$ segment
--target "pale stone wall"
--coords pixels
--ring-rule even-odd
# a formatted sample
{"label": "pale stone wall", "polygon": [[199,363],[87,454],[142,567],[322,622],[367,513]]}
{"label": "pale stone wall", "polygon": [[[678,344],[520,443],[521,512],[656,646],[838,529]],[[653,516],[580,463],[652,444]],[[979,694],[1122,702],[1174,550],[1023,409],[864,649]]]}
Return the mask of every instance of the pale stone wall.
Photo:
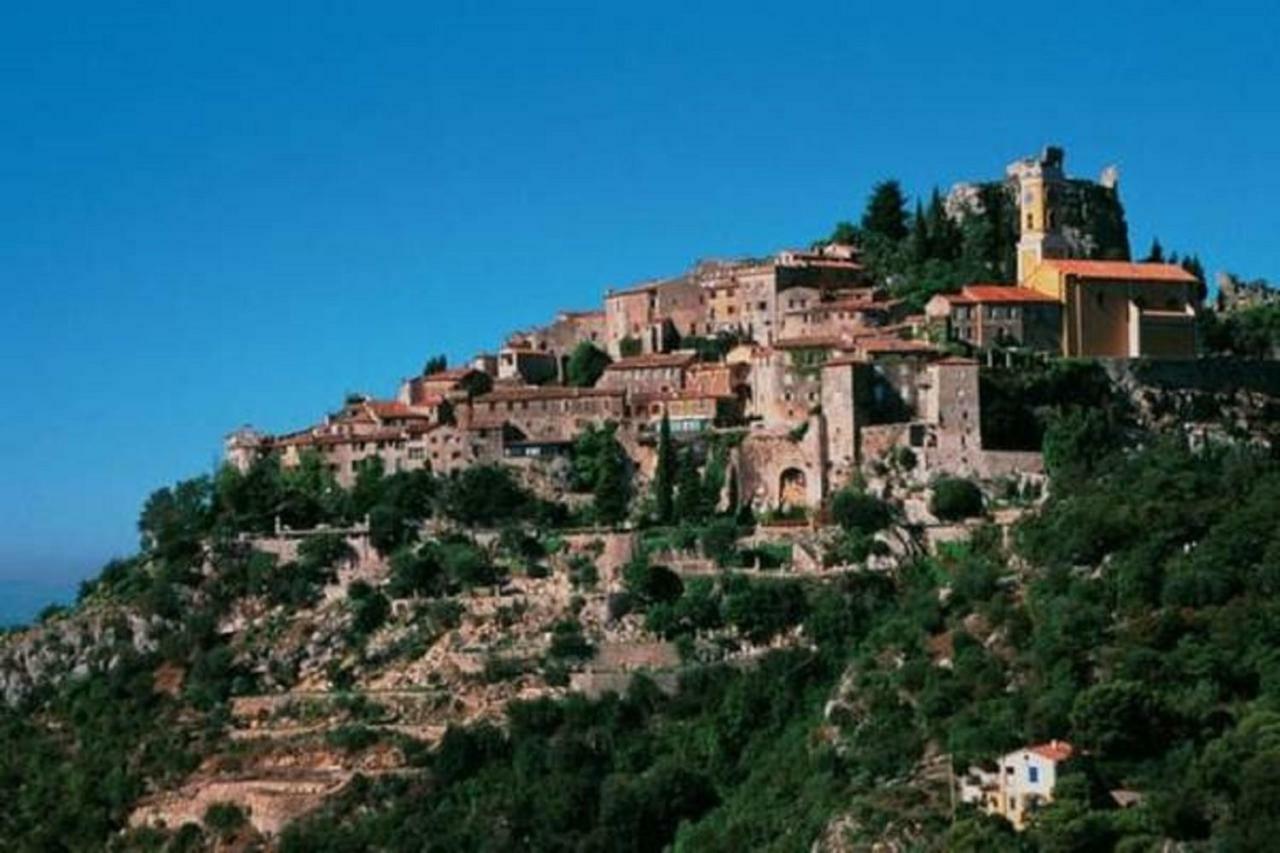
{"label": "pale stone wall", "polygon": [[808,421],[809,426],[802,438],[794,440],[788,431],[757,429],[746,436],[738,450],[738,472],[741,498],[761,508],[776,508],[782,503],[783,475],[790,471],[799,471],[804,477],[803,491],[806,505],[812,508],[820,506],[824,497],[826,480],[824,468],[822,425],[821,418],[815,417]]}
{"label": "pale stone wall", "polygon": [[652,342],[649,338],[649,330],[656,312],[656,292],[652,287],[612,293],[605,298],[605,337],[607,354],[616,359],[621,356],[620,345],[623,340],[630,337],[640,340],[645,352],[653,351]]}

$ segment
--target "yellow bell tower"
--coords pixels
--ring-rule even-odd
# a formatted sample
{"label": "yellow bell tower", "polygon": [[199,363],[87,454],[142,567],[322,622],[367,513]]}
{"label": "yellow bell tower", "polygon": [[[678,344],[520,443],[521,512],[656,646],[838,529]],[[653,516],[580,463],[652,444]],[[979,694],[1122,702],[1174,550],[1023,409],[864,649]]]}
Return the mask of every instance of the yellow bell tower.
{"label": "yellow bell tower", "polygon": [[1068,245],[1060,230],[1053,205],[1055,186],[1066,180],[1063,169],[1064,154],[1061,148],[1049,146],[1039,155],[1014,162],[1007,167],[1006,174],[1016,182],[1018,198],[1020,239],[1017,250],[1017,282],[1024,282],[1034,271],[1043,259],[1066,257]]}

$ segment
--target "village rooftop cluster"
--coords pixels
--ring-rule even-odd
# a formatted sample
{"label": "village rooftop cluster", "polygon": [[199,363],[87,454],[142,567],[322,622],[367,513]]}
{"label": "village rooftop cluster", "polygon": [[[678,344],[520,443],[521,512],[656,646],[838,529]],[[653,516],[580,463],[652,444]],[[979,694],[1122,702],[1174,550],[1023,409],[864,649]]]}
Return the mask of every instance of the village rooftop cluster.
{"label": "village rooftop cluster", "polygon": [[[1041,155],[1016,161],[1005,172],[1018,201],[1017,283],[975,281],[954,293],[937,295],[917,314],[866,273],[857,245],[829,243],[759,259],[700,262],[681,275],[607,291],[600,309],[562,312],[548,325],[509,335],[495,353],[479,354],[463,367],[433,368],[403,381],[394,400],[354,397],[319,424],[288,434],[266,435],[245,427],[227,438],[227,459],[242,470],[263,454],[278,453],[283,466],[297,465],[305,452],[316,451],[342,484],[350,484],[363,461],[379,456],[386,472],[424,469],[443,474],[486,462],[534,467],[567,454],[584,428],[612,423],[641,480],[652,476],[656,463],[655,436],[664,417],[677,439],[730,430],[740,434],[730,461],[744,501],[759,509],[815,508],[870,463],[907,448],[922,479],[944,474],[982,478],[1034,475],[1041,470],[1040,454],[985,449],[980,428],[979,360],[998,352],[1029,357],[1192,358],[1196,352],[1197,278],[1178,265],[1085,259],[1064,235],[1057,190],[1066,184],[1062,150],[1048,147]],[[593,384],[571,383],[571,359],[588,344],[609,359]]]}

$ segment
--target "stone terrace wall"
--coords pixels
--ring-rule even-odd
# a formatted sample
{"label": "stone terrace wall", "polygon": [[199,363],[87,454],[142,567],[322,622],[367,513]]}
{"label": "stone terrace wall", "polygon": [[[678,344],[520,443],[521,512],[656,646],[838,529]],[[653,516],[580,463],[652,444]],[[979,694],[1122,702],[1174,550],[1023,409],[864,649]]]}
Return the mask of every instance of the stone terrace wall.
{"label": "stone terrace wall", "polygon": [[1227,358],[1203,358],[1192,360],[1105,359],[1100,362],[1111,379],[1121,386],[1153,386],[1168,389],[1185,389],[1212,392],[1227,392],[1241,389],[1280,398],[1280,361]]}

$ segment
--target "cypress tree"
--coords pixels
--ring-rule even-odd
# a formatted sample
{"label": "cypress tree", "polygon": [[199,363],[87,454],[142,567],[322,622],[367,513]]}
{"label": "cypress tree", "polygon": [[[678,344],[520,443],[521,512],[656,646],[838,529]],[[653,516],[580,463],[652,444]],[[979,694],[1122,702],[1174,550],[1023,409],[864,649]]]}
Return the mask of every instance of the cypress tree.
{"label": "cypress tree", "polygon": [[912,250],[914,258],[917,263],[923,263],[932,256],[930,236],[928,232],[923,207],[917,199],[915,211],[912,218]]}
{"label": "cypress tree", "polygon": [[703,508],[702,495],[702,484],[696,461],[691,450],[687,450],[679,456],[674,512],[676,521],[694,521],[701,517]]}
{"label": "cypress tree", "polygon": [[598,521],[607,524],[617,524],[626,518],[629,499],[626,478],[626,464],[623,449],[612,439],[602,453],[597,465],[596,478],[593,491],[595,512]]}
{"label": "cypress tree", "polygon": [[728,472],[727,499],[727,514],[732,516],[737,512],[740,498],[739,493],[739,487],[736,468],[731,467]]}
{"label": "cypress tree", "polygon": [[1161,263],[1165,261],[1164,249],[1158,238],[1154,238],[1146,258],[1144,262]]}
{"label": "cypress tree", "polygon": [[673,515],[673,493],[675,470],[675,461],[671,439],[669,419],[664,412],[660,427],[656,469],[654,479],[654,492],[656,511],[659,523],[671,523]]}
{"label": "cypress tree", "polygon": [[932,193],[926,221],[930,247],[931,257],[943,260],[954,260],[960,256],[962,236],[957,225],[947,214],[944,201],[939,191],[935,187]]}

